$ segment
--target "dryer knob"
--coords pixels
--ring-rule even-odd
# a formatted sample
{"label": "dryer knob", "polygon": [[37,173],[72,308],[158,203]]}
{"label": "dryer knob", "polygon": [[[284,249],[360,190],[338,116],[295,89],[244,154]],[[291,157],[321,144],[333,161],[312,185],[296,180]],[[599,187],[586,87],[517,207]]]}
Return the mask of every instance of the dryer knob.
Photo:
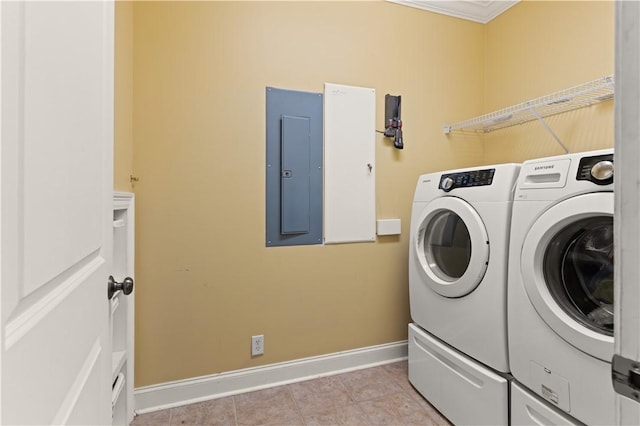
{"label": "dryer knob", "polygon": [[603,181],[609,179],[613,176],[614,171],[613,166],[613,161],[601,161],[592,166],[590,173],[593,178],[599,181]]}
{"label": "dryer knob", "polygon": [[454,181],[453,179],[449,177],[444,177],[441,182],[441,186],[446,193],[452,189],[453,189]]}

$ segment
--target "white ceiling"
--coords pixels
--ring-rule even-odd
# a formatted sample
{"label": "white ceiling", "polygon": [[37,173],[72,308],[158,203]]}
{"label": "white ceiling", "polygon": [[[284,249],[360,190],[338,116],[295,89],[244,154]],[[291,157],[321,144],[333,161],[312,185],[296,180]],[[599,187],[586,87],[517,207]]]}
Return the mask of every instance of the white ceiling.
{"label": "white ceiling", "polygon": [[388,0],[388,1],[399,4],[430,11],[482,23],[484,24],[490,21],[518,2],[518,0],[506,1],[508,0],[493,0],[489,1],[469,0]]}

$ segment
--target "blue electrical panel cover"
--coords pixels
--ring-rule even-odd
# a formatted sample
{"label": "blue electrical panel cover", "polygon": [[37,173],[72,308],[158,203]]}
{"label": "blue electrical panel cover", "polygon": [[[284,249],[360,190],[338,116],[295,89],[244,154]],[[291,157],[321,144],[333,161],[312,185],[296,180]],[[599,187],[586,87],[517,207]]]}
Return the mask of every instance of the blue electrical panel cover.
{"label": "blue electrical panel cover", "polygon": [[266,246],[310,245],[322,243],[322,227],[323,127],[323,93],[306,92],[266,87]]}

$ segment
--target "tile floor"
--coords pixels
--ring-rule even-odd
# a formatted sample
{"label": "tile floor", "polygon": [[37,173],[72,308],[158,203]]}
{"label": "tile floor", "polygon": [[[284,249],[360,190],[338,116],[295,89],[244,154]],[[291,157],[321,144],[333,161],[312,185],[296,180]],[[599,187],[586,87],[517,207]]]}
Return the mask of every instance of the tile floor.
{"label": "tile floor", "polygon": [[341,374],[208,401],[140,415],[135,418],[132,426],[152,425],[157,426],[184,425],[388,425],[452,425],[418,393],[407,380],[407,362],[403,361],[381,366]]}

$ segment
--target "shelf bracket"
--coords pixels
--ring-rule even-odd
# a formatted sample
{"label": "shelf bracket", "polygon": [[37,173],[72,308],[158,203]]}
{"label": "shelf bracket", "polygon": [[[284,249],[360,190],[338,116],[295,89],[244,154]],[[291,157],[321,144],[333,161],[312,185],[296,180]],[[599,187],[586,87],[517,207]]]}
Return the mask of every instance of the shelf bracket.
{"label": "shelf bracket", "polygon": [[532,105],[527,101],[527,106],[529,110],[530,110],[532,114],[555,140],[562,148],[568,155],[569,151],[557,135],[553,131]]}

